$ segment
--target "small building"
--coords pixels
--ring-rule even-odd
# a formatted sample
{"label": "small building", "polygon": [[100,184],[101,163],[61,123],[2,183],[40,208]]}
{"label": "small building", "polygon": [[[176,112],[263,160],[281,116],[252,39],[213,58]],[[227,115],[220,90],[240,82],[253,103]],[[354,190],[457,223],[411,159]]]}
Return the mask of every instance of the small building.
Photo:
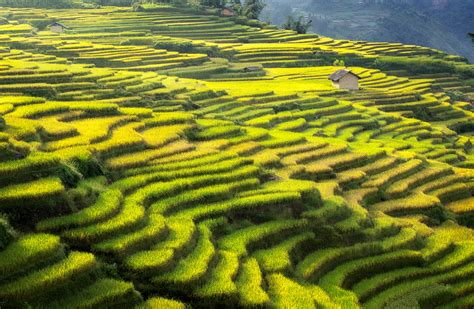
{"label": "small building", "polygon": [[329,51],[317,50],[313,50],[312,53],[313,55],[318,56],[337,56],[338,54],[337,52]]}
{"label": "small building", "polygon": [[220,10],[220,16],[225,17],[232,17],[237,15],[234,9],[230,7],[225,7]]}
{"label": "small building", "polygon": [[49,26],[50,31],[58,33],[62,33],[66,30],[70,28],[58,22],[55,22]]}
{"label": "small building", "polygon": [[250,72],[261,71],[262,69],[262,67],[258,66],[248,66],[244,68],[244,72]]}
{"label": "small building", "polygon": [[361,79],[361,77],[351,71],[347,69],[343,69],[335,72],[328,77],[329,80],[331,80],[334,86],[339,89],[355,90],[359,90],[360,89],[359,84],[359,79]]}

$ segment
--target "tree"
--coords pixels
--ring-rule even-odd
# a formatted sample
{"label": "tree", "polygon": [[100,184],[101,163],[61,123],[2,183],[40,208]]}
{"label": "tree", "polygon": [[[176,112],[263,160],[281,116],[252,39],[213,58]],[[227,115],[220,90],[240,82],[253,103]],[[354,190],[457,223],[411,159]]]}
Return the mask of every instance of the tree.
{"label": "tree", "polygon": [[224,0],[200,0],[200,4],[205,6],[219,8],[223,8],[226,3],[226,1]]}
{"label": "tree", "polygon": [[305,21],[303,16],[300,16],[296,21],[292,16],[288,16],[286,23],[282,27],[287,30],[291,30],[295,31],[299,34],[306,34],[312,23],[312,20]]}
{"label": "tree", "polygon": [[232,7],[235,12],[239,15],[243,15],[243,6],[241,2],[241,0],[230,0],[229,3]]}
{"label": "tree", "polygon": [[471,37],[474,43],[474,33],[469,33],[469,34]]}
{"label": "tree", "polygon": [[45,8],[69,8],[73,7],[73,1],[71,0],[0,0],[0,6],[17,7],[24,7]]}
{"label": "tree", "polygon": [[251,19],[258,19],[259,16],[263,9],[266,5],[263,1],[264,0],[246,0],[244,3],[242,10],[242,14],[247,17]]}

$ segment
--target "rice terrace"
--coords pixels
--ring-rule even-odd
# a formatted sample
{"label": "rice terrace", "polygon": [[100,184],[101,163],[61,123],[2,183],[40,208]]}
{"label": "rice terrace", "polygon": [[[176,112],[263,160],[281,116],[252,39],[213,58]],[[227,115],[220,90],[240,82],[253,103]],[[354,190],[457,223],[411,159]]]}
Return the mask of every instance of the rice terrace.
{"label": "rice terrace", "polygon": [[[312,34],[300,34],[212,5],[212,1],[173,1],[166,3],[155,1],[102,1],[0,0],[0,308],[474,308],[474,66],[462,57],[425,47],[395,43],[337,40]],[[344,79],[351,77],[349,89]]]}

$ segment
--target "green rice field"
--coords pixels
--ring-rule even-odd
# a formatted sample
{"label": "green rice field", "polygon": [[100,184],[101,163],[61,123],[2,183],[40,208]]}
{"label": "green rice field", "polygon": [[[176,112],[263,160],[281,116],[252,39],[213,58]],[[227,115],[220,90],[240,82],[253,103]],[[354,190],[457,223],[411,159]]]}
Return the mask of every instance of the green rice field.
{"label": "green rice field", "polygon": [[[220,17],[212,10],[198,11],[166,5],[154,5],[133,12],[131,8],[107,6],[87,9],[40,9],[0,7],[0,121],[0,308],[474,308],[474,66],[455,56],[425,47],[395,43],[339,40],[279,29],[275,26],[236,17]],[[360,91],[337,90],[327,77],[342,67],[333,63],[340,59],[360,78]],[[39,22],[57,21],[69,27],[61,34],[37,26]]]}

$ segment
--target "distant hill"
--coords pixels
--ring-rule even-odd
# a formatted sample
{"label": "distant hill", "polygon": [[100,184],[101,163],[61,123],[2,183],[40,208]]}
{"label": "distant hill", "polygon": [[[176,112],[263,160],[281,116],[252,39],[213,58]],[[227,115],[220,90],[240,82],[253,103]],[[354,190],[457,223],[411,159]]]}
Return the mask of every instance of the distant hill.
{"label": "distant hill", "polygon": [[267,7],[262,15],[264,19],[280,25],[284,22],[289,12],[296,16],[302,15],[313,20],[312,32],[339,39],[345,38],[357,40],[402,42],[408,44],[416,44],[432,47],[443,50],[449,53],[457,54],[467,57],[472,63],[474,59],[474,49],[467,33],[474,31],[474,1],[456,0],[387,0],[383,1],[365,0],[267,0]]}

